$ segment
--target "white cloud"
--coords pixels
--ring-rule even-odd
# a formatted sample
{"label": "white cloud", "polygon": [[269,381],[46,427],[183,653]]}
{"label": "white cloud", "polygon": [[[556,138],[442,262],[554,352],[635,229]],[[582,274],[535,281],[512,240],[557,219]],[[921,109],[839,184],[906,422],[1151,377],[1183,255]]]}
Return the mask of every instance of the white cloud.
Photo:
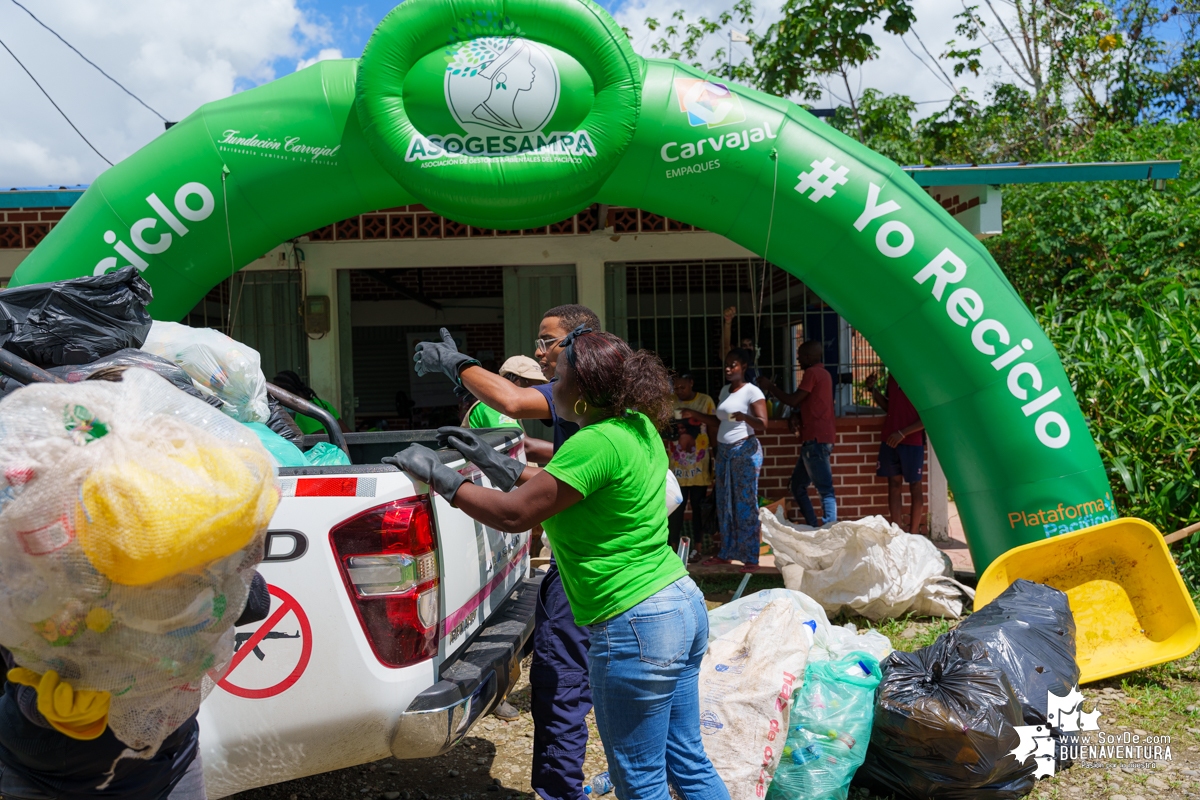
{"label": "white cloud", "polygon": [[74,156],[56,156],[44,144],[26,139],[11,139],[0,135],[0,175],[18,172],[31,176],[28,182],[43,185],[67,185],[79,183],[86,172]]}
{"label": "white cloud", "polygon": [[296,72],[324,60],[335,60],[344,58],[341,49],[335,48],[326,48],[320,50],[316,56],[298,61],[296,65]]}
{"label": "white cloud", "polygon": [[[274,79],[280,60],[285,69],[331,38],[327,26],[313,21],[293,0],[128,0],[117,3],[97,3],[92,0],[61,0],[29,6],[43,21],[171,121],[180,120],[204,103],[232,94],[235,90]],[[89,66],[15,5],[0,2],[0,30],[4,40],[93,144],[115,163],[163,132],[163,122]],[[106,166],[71,129],[8,54],[0,51],[0,86],[5,86],[5,113],[0,116],[0,187],[90,181]]]}

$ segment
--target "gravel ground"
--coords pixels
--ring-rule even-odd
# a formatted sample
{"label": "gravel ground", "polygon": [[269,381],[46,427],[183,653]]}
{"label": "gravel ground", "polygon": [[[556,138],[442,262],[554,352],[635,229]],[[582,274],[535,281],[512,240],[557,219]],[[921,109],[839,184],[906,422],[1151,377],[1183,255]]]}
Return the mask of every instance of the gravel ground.
{"label": "gravel ground", "polygon": [[[1187,659],[1082,687],[1086,711],[1100,709],[1100,729],[1109,735],[1170,737],[1171,759],[1137,764],[1112,758],[1080,763],[1050,778],[1040,780],[1029,797],[1038,800],[1157,800],[1161,798],[1200,798],[1200,661],[1195,653]],[[532,747],[532,723],[529,713],[529,688],[524,676],[509,701],[522,710],[520,719],[510,724],[489,716],[479,723],[461,746],[441,757],[417,761],[399,761],[392,759],[236,794],[237,800],[331,800],[335,798],[369,798],[373,800],[436,800],[458,798],[535,798],[529,783]],[[898,649],[912,650],[927,644],[950,626],[945,622],[906,621],[888,621],[880,627]],[[589,720],[591,737],[585,771],[589,777],[608,768],[593,721]],[[877,800],[876,796],[854,788],[851,800]]]}

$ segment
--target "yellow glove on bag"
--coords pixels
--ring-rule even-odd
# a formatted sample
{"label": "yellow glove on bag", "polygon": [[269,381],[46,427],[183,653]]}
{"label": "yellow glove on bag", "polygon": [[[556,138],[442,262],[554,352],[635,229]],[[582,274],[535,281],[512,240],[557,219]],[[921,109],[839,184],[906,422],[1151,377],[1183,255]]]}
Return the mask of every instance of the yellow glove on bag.
{"label": "yellow glove on bag", "polygon": [[7,677],[10,682],[36,688],[38,710],[51,726],[68,737],[78,740],[92,740],[98,738],[107,727],[111,695],[108,691],[76,690],[67,682],[61,681],[56,671],[51,670],[41,675],[27,668],[17,667],[9,670]]}

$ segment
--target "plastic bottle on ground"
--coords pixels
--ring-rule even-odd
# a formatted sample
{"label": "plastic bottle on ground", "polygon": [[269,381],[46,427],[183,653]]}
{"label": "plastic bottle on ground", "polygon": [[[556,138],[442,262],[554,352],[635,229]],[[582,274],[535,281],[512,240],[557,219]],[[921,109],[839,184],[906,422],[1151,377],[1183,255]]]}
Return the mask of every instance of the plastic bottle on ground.
{"label": "plastic bottle on ground", "polygon": [[584,787],[585,794],[592,796],[598,796],[607,794],[614,789],[608,770],[593,777],[589,784]]}

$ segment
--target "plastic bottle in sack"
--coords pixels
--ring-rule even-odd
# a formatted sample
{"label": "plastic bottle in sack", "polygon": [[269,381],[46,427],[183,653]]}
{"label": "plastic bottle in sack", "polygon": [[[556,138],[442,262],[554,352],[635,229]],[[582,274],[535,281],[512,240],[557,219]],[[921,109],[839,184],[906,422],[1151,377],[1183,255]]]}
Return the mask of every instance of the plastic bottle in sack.
{"label": "plastic bottle in sack", "polygon": [[613,791],[614,786],[607,770],[593,777],[590,783],[584,787],[585,794],[592,796],[598,796],[606,794]]}

